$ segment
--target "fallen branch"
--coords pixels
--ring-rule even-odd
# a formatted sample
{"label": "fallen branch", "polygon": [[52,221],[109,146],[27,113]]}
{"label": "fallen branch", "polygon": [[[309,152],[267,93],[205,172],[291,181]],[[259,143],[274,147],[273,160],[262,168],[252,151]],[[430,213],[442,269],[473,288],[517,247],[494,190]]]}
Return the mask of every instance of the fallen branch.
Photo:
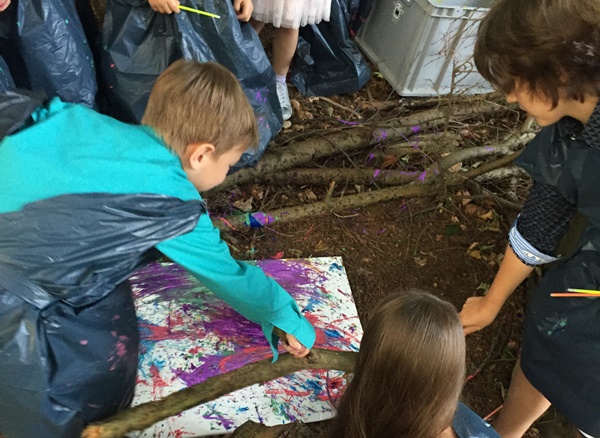
{"label": "fallen branch", "polygon": [[451,181],[447,181],[451,184],[458,184],[463,181],[470,179],[474,179],[482,175],[492,171],[499,168],[506,166],[510,164],[520,155],[522,151],[519,151],[501,158],[492,162],[482,165],[477,168],[470,170],[466,172],[457,173]]}
{"label": "fallen branch", "polygon": [[432,134],[419,135],[418,138],[410,138],[401,142],[386,144],[381,147],[381,149],[374,152],[375,156],[384,157],[384,156],[393,155],[401,156],[413,154],[426,154],[428,155],[456,150],[459,144],[460,136],[450,133],[434,133]]}
{"label": "fallen branch", "polygon": [[[324,185],[333,180],[337,183],[360,184],[371,185],[376,183],[380,187],[400,185],[411,182],[423,175],[424,171],[414,171],[371,169],[324,168],[320,169],[309,168],[289,169],[285,173],[277,172],[257,176],[256,180],[273,184],[318,185]],[[512,138],[504,144],[477,147],[456,151],[442,158],[424,173],[430,174],[433,167],[439,171],[446,171],[455,164],[468,160],[494,155],[505,154],[513,151],[520,145],[532,139],[533,134],[529,134],[516,138]]]}
{"label": "fallen branch", "polygon": [[513,165],[510,166],[499,168],[488,172],[476,178],[478,182],[498,181],[499,180],[511,177],[526,178],[530,175],[523,169],[517,166]]}
{"label": "fallen branch", "polygon": [[369,185],[376,182],[378,186],[393,186],[408,183],[415,180],[422,172],[412,171],[410,172],[398,170],[363,169],[330,168],[316,169],[312,168],[306,169],[301,168],[288,170],[284,173],[272,173],[261,176],[260,181],[266,182],[272,184],[317,185],[325,184],[329,181],[334,181],[338,184],[362,184]]}
{"label": "fallen branch", "polygon": [[516,138],[514,137],[504,143],[500,144],[463,149],[455,152],[439,160],[439,169],[446,169],[460,162],[476,158],[480,158],[492,155],[505,155],[515,150],[518,146],[528,142],[534,137],[534,133],[528,133]]}
{"label": "fallen branch", "polygon": [[267,213],[260,212],[242,215],[235,215],[226,217],[227,225],[222,221],[216,219],[212,222],[217,228],[226,229],[226,225],[237,229],[243,225],[254,226],[263,226],[278,222],[291,222],[309,216],[315,216],[330,212],[339,212],[352,208],[361,207],[405,197],[423,197],[430,196],[438,192],[440,187],[422,183],[386,188],[333,199],[327,201],[320,201],[309,204],[274,210]]}
{"label": "fallen branch", "polygon": [[203,382],[172,394],[160,400],[147,403],[122,411],[108,419],[88,426],[82,433],[82,438],[119,438],[129,432],[143,430],[157,422],[196,406],[216,399],[239,389],[255,384],[279,378],[300,370],[309,369],[333,369],[349,372],[353,371],[357,352],[344,352],[319,349],[313,349],[305,359],[296,359],[288,354],[282,354],[277,362],[271,364],[271,359],[267,359],[247,365],[231,372],[210,378]]}
{"label": "fallen branch", "polygon": [[[279,209],[268,212],[259,212],[228,216],[214,219],[213,224],[218,228],[222,230],[229,228],[237,229],[243,225],[253,227],[259,227],[269,225],[278,222],[291,222],[305,217],[321,215],[328,212],[339,212],[354,208],[363,207],[377,203],[408,197],[423,197],[432,196],[442,191],[444,187],[463,184],[466,180],[475,178],[486,173],[510,164],[522,152],[519,151],[466,172],[446,173],[443,179],[435,163],[426,170],[417,175],[413,183],[380,189],[334,199],[329,199],[308,204]],[[454,163],[454,159],[448,159],[446,163]]]}
{"label": "fallen branch", "polygon": [[236,429],[231,435],[231,438],[277,438],[282,432],[288,428],[289,424],[271,426],[267,426],[260,423],[256,423],[251,421],[247,421]]}
{"label": "fallen branch", "polygon": [[436,128],[444,124],[448,115],[443,112],[450,112],[451,119],[465,119],[480,113],[505,108],[497,104],[489,102],[471,103],[464,105],[418,112],[400,119],[396,127],[388,128],[376,128],[365,126],[347,129],[331,134],[294,143],[284,147],[267,150],[255,168],[243,169],[232,175],[215,190],[222,190],[233,185],[257,178],[263,174],[286,170],[312,161],[316,159],[332,155],[341,151],[347,152],[395,139],[406,138],[414,133]]}
{"label": "fallen branch", "polygon": [[255,423],[251,421],[247,421],[239,427],[232,433],[231,438],[278,438],[283,432],[286,436],[296,438],[314,438],[314,431],[309,426],[304,423],[296,421],[288,424],[271,426],[266,426],[259,423]]}

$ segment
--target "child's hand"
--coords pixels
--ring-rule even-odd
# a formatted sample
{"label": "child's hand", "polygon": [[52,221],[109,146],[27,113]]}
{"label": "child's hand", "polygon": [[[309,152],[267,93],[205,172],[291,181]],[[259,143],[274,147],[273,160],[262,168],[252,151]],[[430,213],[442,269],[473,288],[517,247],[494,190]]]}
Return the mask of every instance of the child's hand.
{"label": "child's hand", "polygon": [[286,339],[280,337],[283,347],[284,345],[285,350],[297,358],[302,358],[306,356],[311,351],[301,344],[294,336],[290,334],[286,334]]}
{"label": "child's hand", "polygon": [[180,12],[179,7],[179,0],[148,0],[149,5],[154,11],[165,14],[178,13]]}
{"label": "child's hand", "polygon": [[467,335],[482,329],[493,322],[501,308],[502,304],[499,305],[485,297],[472,297],[467,299],[459,315],[463,326],[465,335]]}
{"label": "child's hand", "polygon": [[238,20],[246,22],[250,20],[253,9],[253,4],[252,0],[234,0],[234,9],[236,13]]}
{"label": "child's hand", "polygon": [[11,0],[0,0],[0,12],[2,12],[6,10],[10,5],[11,4]]}

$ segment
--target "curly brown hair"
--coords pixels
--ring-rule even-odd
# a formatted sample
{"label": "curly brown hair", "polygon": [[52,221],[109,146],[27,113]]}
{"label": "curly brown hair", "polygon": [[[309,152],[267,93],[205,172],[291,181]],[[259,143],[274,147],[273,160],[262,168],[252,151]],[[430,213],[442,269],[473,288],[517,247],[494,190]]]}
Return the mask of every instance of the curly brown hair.
{"label": "curly brown hair", "polygon": [[513,92],[516,79],[534,91],[542,93],[551,99],[555,107],[560,97],[582,101],[586,95],[600,96],[600,1],[593,0],[498,0],[481,22],[475,46],[474,61],[481,75],[503,93]]}

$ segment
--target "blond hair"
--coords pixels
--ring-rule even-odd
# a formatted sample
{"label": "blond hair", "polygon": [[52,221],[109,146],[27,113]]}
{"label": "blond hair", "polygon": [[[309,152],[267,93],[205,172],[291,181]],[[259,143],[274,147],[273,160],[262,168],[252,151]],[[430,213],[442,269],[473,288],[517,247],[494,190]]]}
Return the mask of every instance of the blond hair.
{"label": "blond hair", "polygon": [[217,154],[221,154],[235,147],[246,149],[254,147],[258,144],[258,130],[253,110],[236,77],[224,67],[215,63],[203,63],[182,59],[173,63],[159,76],[154,85],[142,120],[142,124],[152,127],[164,140],[169,147],[178,153],[182,153],[188,145],[198,143],[208,143],[214,145]]}
{"label": "blond hair", "polygon": [[392,294],[380,304],[366,325],[359,352],[353,378],[341,400],[329,437],[334,438],[436,438],[450,426],[457,407],[465,376],[465,340],[461,323],[455,309],[451,304],[423,291],[410,290]]}

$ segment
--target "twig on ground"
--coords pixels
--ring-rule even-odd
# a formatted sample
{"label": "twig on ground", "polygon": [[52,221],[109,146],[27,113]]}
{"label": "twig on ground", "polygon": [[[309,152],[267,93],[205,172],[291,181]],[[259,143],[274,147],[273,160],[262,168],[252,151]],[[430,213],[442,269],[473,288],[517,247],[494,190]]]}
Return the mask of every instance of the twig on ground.
{"label": "twig on ground", "polygon": [[313,97],[309,98],[309,101],[320,100],[324,101],[339,109],[343,110],[350,113],[356,117],[358,119],[362,121],[363,117],[353,109],[349,108],[334,101],[326,97],[320,96],[317,97]]}

